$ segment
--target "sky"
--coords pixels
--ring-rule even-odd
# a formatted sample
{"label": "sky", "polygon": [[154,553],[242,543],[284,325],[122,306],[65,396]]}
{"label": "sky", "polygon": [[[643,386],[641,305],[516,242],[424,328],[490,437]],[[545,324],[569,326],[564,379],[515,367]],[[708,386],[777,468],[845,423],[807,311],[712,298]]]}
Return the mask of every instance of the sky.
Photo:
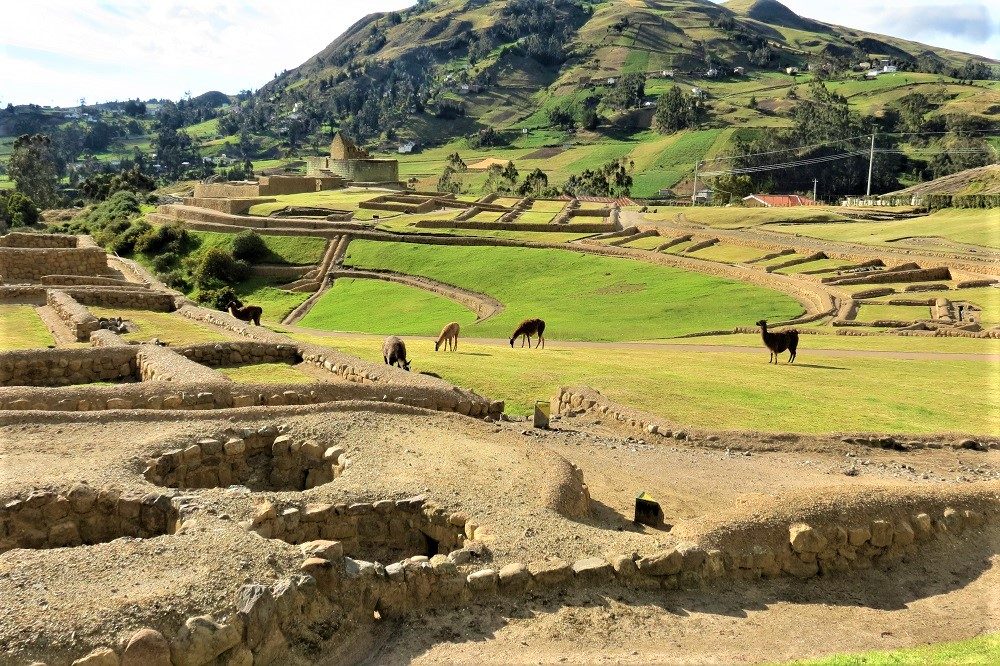
{"label": "sky", "polygon": [[[65,106],[111,100],[162,98],[179,99],[189,91],[194,96],[212,89],[230,93],[259,88],[280,71],[295,67],[326,46],[354,22],[369,12],[396,10],[413,4],[413,0],[253,0],[242,2],[219,0],[30,0],[5,3],[0,14],[4,28],[0,33],[0,105],[28,103]],[[819,20],[892,35],[1000,59],[1000,0],[783,0],[785,4],[798,13]]]}

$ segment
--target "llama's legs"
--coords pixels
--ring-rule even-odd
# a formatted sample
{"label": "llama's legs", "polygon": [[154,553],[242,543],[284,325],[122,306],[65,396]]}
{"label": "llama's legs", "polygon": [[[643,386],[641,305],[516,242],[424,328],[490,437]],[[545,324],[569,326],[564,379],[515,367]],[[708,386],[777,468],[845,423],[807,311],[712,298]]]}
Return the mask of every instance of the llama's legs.
{"label": "llama's legs", "polygon": [[530,347],[530,340],[527,336],[523,336],[522,339],[522,348],[524,348],[525,344],[525,340],[528,340]]}
{"label": "llama's legs", "polygon": [[545,344],[545,340],[543,336],[541,334],[539,337],[542,348],[544,348]]}

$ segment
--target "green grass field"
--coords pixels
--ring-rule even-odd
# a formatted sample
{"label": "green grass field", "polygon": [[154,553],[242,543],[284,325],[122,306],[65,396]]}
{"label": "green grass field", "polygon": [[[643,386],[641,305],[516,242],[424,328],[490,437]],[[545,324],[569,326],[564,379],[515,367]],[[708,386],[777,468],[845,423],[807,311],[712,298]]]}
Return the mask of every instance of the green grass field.
{"label": "green grass field", "polygon": [[1000,663],[1000,634],[994,633],[966,640],[936,644],[890,651],[872,651],[858,654],[838,655],[808,661],[795,662],[796,666],[886,666],[893,665],[934,666],[968,665],[981,664],[985,665]]}
{"label": "green grass field", "polygon": [[0,304],[0,351],[5,351],[21,349],[44,348],[50,345],[54,345],[54,339],[32,305],[22,305]]}
{"label": "green grass field", "polygon": [[985,327],[1000,325],[1000,288],[988,287],[981,288],[957,289],[942,291],[919,292],[906,294],[896,294],[880,297],[873,300],[884,301],[902,298],[925,299],[934,299],[942,297],[954,302],[970,303],[980,308],[981,312],[976,314],[977,321],[981,321]]}
{"label": "green grass field", "polygon": [[252,215],[267,216],[274,212],[290,205],[319,207],[340,210],[352,210],[357,209],[359,203],[390,192],[389,191],[360,188],[350,188],[339,190],[334,190],[275,196],[276,201],[253,205],[248,212]]}
{"label": "green grass field", "polygon": [[[726,429],[757,429],[771,431],[827,432],[848,430],[923,433],[970,429],[993,435],[1000,433],[1000,411],[988,387],[996,384],[997,364],[983,361],[905,360],[830,356],[804,348],[796,365],[768,365],[766,352],[702,352],[634,346],[620,348],[565,346],[552,339],[544,350],[511,349],[504,343],[484,345],[461,340],[458,353],[433,352],[432,337],[406,338],[414,371],[434,371],[447,380],[507,402],[508,413],[527,414],[536,400],[550,398],[560,386],[587,383],[612,399],[690,426]],[[381,338],[370,336],[335,337],[296,333],[291,336],[304,341],[328,345],[370,360],[381,360]]]}
{"label": "green grass field", "polygon": [[[259,263],[266,264],[301,265],[311,265],[320,263],[328,240],[318,237],[260,235],[269,251],[269,255],[263,258]],[[201,242],[196,254],[203,253],[209,249],[216,247],[231,250],[235,234],[200,231],[191,231]]]}
{"label": "green grass field", "polygon": [[870,322],[881,320],[911,322],[930,318],[930,308],[926,306],[911,306],[872,304],[861,304],[856,320],[864,322]]}
{"label": "green grass field", "polygon": [[252,365],[224,368],[219,368],[220,372],[235,382],[242,383],[310,383],[317,380],[293,366],[283,363],[262,363]]}
{"label": "green grass field", "polygon": [[[824,207],[770,208],[755,208],[708,206],[658,206],[643,215],[648,221],[674,221],[680,215],[692,222],[718,228],[741,228],[765,224],[774,224],[786,221],[800,223],[808,222],[812,223],[835,222],[847,219],[836,208]],[[789,229],[801,229],[797,226]]]}
{"label": "green grass field", "polygon": [[122,336],[128,341],[147,341],[155,337],[171,346],[180,346],[200,343],[224,341],[230,338],[216,330],[179,315],[170,313],[118,308],[105,308],[89,306],[90,312],[97,317],[111,317],[120,316],[136,324],[137,330]]}
{"label": "green grass field", "polygon": [[767,252],[758,248],[749,247],[732,244],[718,243],[712,246],[690,253],[693,257],[726,263],[740,263],[747,262],[767,254]]}
{"label": "green grass field", "polygon": [[379,280],[337,279],[332,288],[322,295],[303,319],[299,321],[299,326],[328,330],[378,333],[386,335],[415,330],[436,334],[447,322],[458,321],[465,329],[476,321],[475,313],[452,300],[415,287]]}
{"label": "green grass field", "polygon": [[244,303],[258,306],[263,308],[263,319],[270,321],[280,321],[309,297],[310,293],[294,292],[280,289],[270,280],[266,278],[252,278],[237,285],[235,289],[237,295]]}
{"label": "green grass field", "polygon": [[[696,273],[624,259],[600,257],[570,251],[496,247],[458,247],[355,241],[349,246],[345,264],[361,268],[381,268],[424,276],[491,295],[506,305],[504,313],[471,327],[470,335],[506,338],[524,317],[542,317],[548,324],[547,333],[552,339],[599,340],[661,338],[749,323],[761,318],[786,319],[801,315],[803,307],[787,295],[766,289]],[[443,322],[431,327],[420,319],[395,332],[414,334],[436,334]],[[358,320],[357,328],[363,328],[372,308],[352,313]]]}
{"label": "green grass field", "polygon": [[889,242],[895,247],[924,247],[904,240],[912,237],[931,238],[938,237],[958,242],[1000,249],[1000,212],[995,209],[945,209],[920,217],[905,220],[886,222],[856,222],[829,224],[797,224],[791,225],[773,224],[769,230],[800,234],[828,240],[856,242],[877,245]]}

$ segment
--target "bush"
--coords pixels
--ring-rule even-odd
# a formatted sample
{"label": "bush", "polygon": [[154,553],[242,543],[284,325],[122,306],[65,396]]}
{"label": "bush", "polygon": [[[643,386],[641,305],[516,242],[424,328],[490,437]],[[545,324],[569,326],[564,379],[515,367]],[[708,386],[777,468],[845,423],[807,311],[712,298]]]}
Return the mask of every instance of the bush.
{"label": "bush", "polygon": [[134,252],[136,243],[140,237],[151,229],[150,225],[144,221],[134,221],[122,220],[110,224],[94,232],[94,237],[97,242],[110,252],[120,255],[130,255]]}
{"label": "bush", "polygon": [[[155,271],[159,273],[165,273],[171,270],[178,262],[179,258],[177,254],[173,252],[166,252],[157,255],[152,260],[152,265]],[[140,237],[140,242],[143,240]]]}
{"label": "bush", "polygon": [[176,254],[180,253],[191,244],[191,236],[187,229],[177,222],[153,228],[139,238],[136,243],[136,250],[148,256],[164,253],[171,253]]}
{"label": "bush", "polygon": [[236,295],[232,288],[228,287],[211,289],[200,289],[194,295],[195,300],[200,303],[211,307],[218,310],[225,310],[230,302],[236,299]]}
{"label": "bush", "polygon": [[7,192],[0,192],[0,221],[12,228],[36,224],[40,218],[40,212],[28,196],[14,190]]}
{"label": "bush", "polygon": [[250,267],[246,262],[235,259],[232,254],[220,248],[210,248],[202,257],[194,273],[194,282],[200,290],[218,289],[228,285],[233,285],[247,278],[250,272]]}
{"label": "bush", "polygon": [[260,261],[269,255],[270,251],[261,236],[252,230],[244,230],[237,234],[233,241],[233,255],[236,259],[251,262]]}
{"label": "bush", "polygon": [[169,287],[185,293],[189,292],[192,286],[187,274],[182,269],[175,269],[168,272],[158,274],[159,279]]}

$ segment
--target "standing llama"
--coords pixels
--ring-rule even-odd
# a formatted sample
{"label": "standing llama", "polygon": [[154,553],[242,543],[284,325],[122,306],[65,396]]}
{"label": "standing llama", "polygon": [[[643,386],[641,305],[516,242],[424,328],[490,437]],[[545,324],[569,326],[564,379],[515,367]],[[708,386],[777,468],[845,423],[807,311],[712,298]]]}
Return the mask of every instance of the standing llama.
{"label": "standing llama", "polygon": [[529,349],[531,348],[531,336],[537,336],[538,340],[536,347],[540,346],[544,348],[544,338],[545,322],[540,319],[534,318],[523,321],[517,328],[510,339],[510,344],[513,349],[514,342],[518,337],[523,336],[522,343],[522,349],[526,339]]}
{"label": "standing llama", "polygon": [[382,350],[385,363],[391,366],[396,366],[406,371],[410,371],[411,361],[406,359],[406,348],[404,342],[399,338],[395,336],[389,336],[384,342]]}
{"label": "standing llama", "polygon": [[258,306],[244,306],[237,300],[228,302],[227,309],[231,315],[240,320],[246,322],[251,322],[255,325],[260,326],[260,318],[262,315],[262,308]]}
{"label": "standing llama", "polygon": [[770,351],[769,363],[773,362],[778,364],[778,354],[787,350],[790,352],[789,363],[793,363],[796,357],[799,333],[795,330],[791,330],[774,333],[767,330],[767,324],[766,320],[761,320],[756,323],[761,328],[761,335],[764,343]]}
{"label": "standing llama", "polygon": [[451,345],[450,351],[457,351],[457,346],[460,329],[460,324],[456,322],[451,322],[444,327],[441,332],[438,339],[435,344],[435,351],[438,351],[443,342],[446,351],[449,351],[449,345]]}

